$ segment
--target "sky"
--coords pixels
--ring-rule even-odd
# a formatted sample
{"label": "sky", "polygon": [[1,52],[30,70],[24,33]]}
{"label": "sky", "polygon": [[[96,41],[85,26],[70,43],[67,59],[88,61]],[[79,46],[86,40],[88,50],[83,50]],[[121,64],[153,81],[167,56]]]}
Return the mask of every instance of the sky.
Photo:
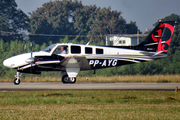
{"label": "sky", "polygon": [[[106,8],[110,6],[112,10],[122,11],[122,16],[126,21],[128,23],[131,21],[136,22],[136,24],[140,30],[140,31],[145,32],[146,28],[151,29],[153,28],[153,24],[159,20],[174,13],[175,14],[180,15],[180,0],[81,0],[83,5],[95,5],[98,7],[102,7],[100,8],[106,7]],[[28,12],[30,12],[35,11],[38,7],[42,7],[42,4],[51,1],[49,0],[15,0],[17,4],[19,9],[20,9],[25,12],[24,13],[28,14]],[[54,1],[56,0],[51,0]]]}

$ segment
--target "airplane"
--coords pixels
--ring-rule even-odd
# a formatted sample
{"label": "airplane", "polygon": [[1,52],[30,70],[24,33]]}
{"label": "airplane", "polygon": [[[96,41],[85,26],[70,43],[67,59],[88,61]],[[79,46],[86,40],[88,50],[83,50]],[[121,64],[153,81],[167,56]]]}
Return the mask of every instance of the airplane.
{"label": "airplane", "polygon": [[153,29],[143,42],[138,45],[134,46],[103,46],[75,44],[69,43],[61,43],[53,44],[41,51],[37,52],[26,53],[14,56],[7,59],[3,61],[3,65],[10,68],[17,70],[14,81],[15,86],[20,84],[20,73],[24,73],[39,74],[44,71],[61,71],[62,75],[62,83],[76,83],[76,77],[80,71],[87,70],[93,70],[105,68],[112,67],[116,67],[128,64],[138,63],[155,60],[166,57],[175,26],[175,21],[171,21],[163,22],[159,21],[157,26]]}

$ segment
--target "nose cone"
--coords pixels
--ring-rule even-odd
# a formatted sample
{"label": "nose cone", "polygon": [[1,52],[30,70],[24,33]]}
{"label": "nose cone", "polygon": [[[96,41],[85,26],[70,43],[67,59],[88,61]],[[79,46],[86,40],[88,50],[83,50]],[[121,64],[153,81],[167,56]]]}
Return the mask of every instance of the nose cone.
{"label": "nose cone", "polygon": [[30,54],[31,53],[25,53],[27,54],[22,54],[15,56],[9,58],[3,61],[3,65],[10,68],[17,68],[27,64],[29,64],[24,61],[29,58]]}
{"label": "nose cone", "polygon": [[3,61],[3,63],[4,66],[11,68],[16,65],[14,64],[13,63],[12,59],[9,58]]}

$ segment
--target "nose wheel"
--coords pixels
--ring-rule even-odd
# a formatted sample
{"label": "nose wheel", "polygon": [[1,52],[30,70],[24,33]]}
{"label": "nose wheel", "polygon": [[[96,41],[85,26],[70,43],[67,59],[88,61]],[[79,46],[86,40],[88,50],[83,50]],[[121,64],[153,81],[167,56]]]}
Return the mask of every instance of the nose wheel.
{"label": "nose wheel", "polygon": [[17,85],[21,84],[20,83],[20,79],[16,78],[14,80],[14,84]]}
{"label": "nose wheel", "polygon": [[14,83],[15,85],[19,85],[20,84],[20,80],[19,77],[21,76],[20,73],[21,72],[17,72],[15,76],[17,78],[14,79]]}

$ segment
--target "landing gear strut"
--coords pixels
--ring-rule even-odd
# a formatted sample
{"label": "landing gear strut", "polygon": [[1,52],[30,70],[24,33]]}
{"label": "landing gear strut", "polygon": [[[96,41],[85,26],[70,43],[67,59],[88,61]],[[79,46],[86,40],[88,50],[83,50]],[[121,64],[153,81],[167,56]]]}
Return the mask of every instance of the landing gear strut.
{"label": "landing gear strut", "polygon": [[19,85],[20,84],[20,80],[19,77],[21,76],[19,72],[17,72],[15,76],[17,78],[14,79],[14,83],[15,85]]}
{"label": "landing gear strut", "polygon": [[64,75],[62,78],[62,82],[65,84],[70,83],[75,83],[76,82],[76,78],[75,77],[69,78],[68,75]]}

